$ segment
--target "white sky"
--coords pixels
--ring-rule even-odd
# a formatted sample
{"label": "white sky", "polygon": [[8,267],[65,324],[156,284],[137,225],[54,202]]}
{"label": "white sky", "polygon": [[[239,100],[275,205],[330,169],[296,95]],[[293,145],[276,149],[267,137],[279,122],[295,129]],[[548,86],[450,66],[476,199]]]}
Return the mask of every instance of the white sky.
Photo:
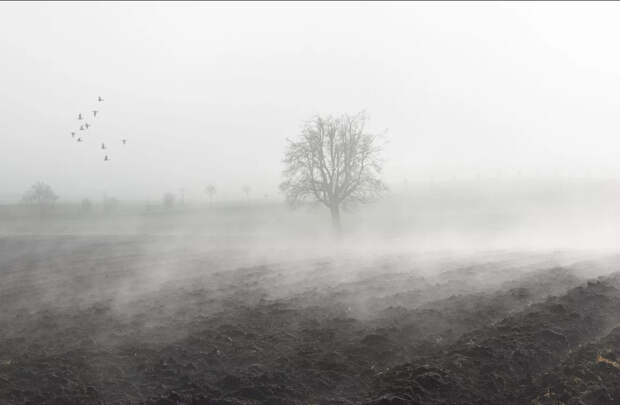
{"label": "white sky", "polygon": [[[239,198],[243,184],[252,185],[255,195],[277,195],[285,139],[296,135],[303,120],[316,113],[354,113],[364,108],[371,116],[370,129],[388,132],[385,175],[388,182],[436,177],[505,173],[582,175],[588,169],[593,176],[620,178],[620,79],[620,55],[617,42],[620,37],[620,4],[616,3],[428,3],[314,3],[310,4],[114,3],[0,3],[0,195],[19,194],[35,180],[47,181],[64,198],[99,197],[105,192],[120,198],[159,199],[162,193],[184,187],[189,198],[198,198],[206,183],[215,183],[222,198]],[[105,99],[87,142],[73,143],[68,132],[75,128],[77,113],[91,110],[99,94]],[[104,163],[98,140],[106,141],[112,161]],[[129,139],[127,147],[119,147],[122,137]]]}

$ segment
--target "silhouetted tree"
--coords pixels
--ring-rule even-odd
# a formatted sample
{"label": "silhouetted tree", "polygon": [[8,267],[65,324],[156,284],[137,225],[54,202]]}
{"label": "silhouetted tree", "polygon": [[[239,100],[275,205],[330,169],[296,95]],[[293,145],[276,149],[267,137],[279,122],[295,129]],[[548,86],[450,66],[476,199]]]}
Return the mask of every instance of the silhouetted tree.
{"label": "silhouetted tree", "polygon": [[58,197],[48,184],[39,181],[31,186],[24,194],[22,198],[22,203],[37,206],[40,214],[42,216],[46,215],[53,207],[58,198]]}
{"label": "silhouetted tree", "polygon": [[180,188],[179,190],[179,194],[181,198],[180,197],[181,202],[180,200],[181,205],[184,205],[185,203],[185,190],[184,188]]}
{"label": "silhouetted tree", "polygon": [[163,199],[163,206],[167,209],[173,209],[176,201],[175,195],[172,193],[168,192],[163,195],[162,201]]}
{"label": "silhouetted tree", "polygon": [[288,203],[294,206],[309,200],[321,203],[329,209],[334,227],[340,230],[340,208],[357,203],[364,203],[376,199],[386,188],[379,176],[382,168],[379,156],[382,149],[378,142],[377,136],[366,132],[365,127],[367,116],[364,112],[354,115],[343,115],[339,117],[326,117],[316,116],[305,124],[299,137],[294,140],[288,140],[289,144],[284,158],[285,168],[284,173],[285,180],[279,187],[285,193]]}
{"label": "silhouetted tree", "polygon": [[86,198],[81,201],[80,209],[81,208],[82,213],[88,213],[92,211],[92,203],[90,199]]}
{"label": "silhouetted tree", "polygon": [[209,184],[206,188],[205,191],[209,198],[209,203],[210,207],[212,205],[213,197],[215,196],[216,192],[216,188],[213,184]]}
{"label": "silhouetted tree", "polygon": [[242,187],[242,190],[246,196],[246,198],[248,201],[249,203],[249,197],[251,190],[251,188],[247,185],[246,185]]}

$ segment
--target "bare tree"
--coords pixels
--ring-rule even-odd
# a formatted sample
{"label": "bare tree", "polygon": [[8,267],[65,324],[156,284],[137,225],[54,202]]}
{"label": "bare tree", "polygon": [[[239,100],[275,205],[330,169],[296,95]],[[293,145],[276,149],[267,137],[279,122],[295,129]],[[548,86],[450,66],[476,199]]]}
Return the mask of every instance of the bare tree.
{"label": "bare tree", "polygon": [[81,201],[80,209],[81,208],[82,213],[90,213],[92,210],[92,203],[90,199],[86,198]]}
{"label": "bare tree", "polygon": [[169,209],[169,210],[173,208],[174,208],[176,202],[176,198],[174,194],[170,192],[166,192],[162,197],[162,201],[164,208]]}
{"label": "bare tree", "polygon": [[205,191],[207,194],[209,198],[209,203],[210,207],[212,205],[213,197],[215,196],[216,192],[216,188],[213,184],[209,184],[206,188]]}
{"label": "bare tree", "polygon": [[242,190],[246,196],[247,201],[249,202],[249,197],[251,190],[251,189],[248,185],[244,185],[242,188]]}
{"label": "bare tree", "polygon": [[39,181],[31,186],[31,188],[26,191],[22,198],[22,202],[26,204],[36,205],[39,209],[40,216],[44,216],[49,212],[58,198],[58,197],[48,184]]}
{"label": "bare tree", "polygon": [[367,117],[365,112],[354,115],[343,115],[339,117],[326,117],[316,116],[305,124],[298,139],[290,140],[284,159],[285,167],[284,173],[285,180],[280,186],[290,205],[295,206],[308,200],[321,203],[330,209],[333,224],[336,229],[340,229],[340,209],[356,203],[365,203],[376,199],[386,188],[380,178],[381,168],[380,153],[382,149],[378,142],[378,137],[365,131]]}

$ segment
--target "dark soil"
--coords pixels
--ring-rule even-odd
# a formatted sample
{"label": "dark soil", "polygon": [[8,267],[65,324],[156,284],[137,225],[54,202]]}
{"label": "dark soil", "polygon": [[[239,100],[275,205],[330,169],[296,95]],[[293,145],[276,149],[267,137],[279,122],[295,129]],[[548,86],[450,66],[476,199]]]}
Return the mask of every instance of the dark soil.
{"label": "dark soil", "polygon": [[[620,277],[609,276],[587,281],[570,267],[543,264],[519,265],[532,260],[487,258],[482,264],[449,270],[434,278],[420,276],[413,268],[400,268],[398,264],[343,273],[337,263],[326,260],[303,264],[303,271],[288,263],[224,269],[196,252],[177,251],[155,256],[141,241],[93,238],[88,240],[3,240],[0,244],[0,308],[0,404],[8,404],[424,404],[620,404]],[[143,276],[163,267],[175,267],[177,276],[148,282]],[[497,280],[482,285],[480,279]]]}
{"label": "dark soil", "polygon": [[[578,400],[582,395],[586,395],[587,383],[581,386],[585,390],[566,393],[562,383],[573,378],[569,367],[553,368],[573,358],[575,350],[583,351],[581,346],[595,340],[614,326],[620,324],[620,292],[616,279],[607,279],[597,281],[572,289],[562,296],[550,298],[541,303],[535,304],[490,326],[481,328],[464,334],[454,343],[441,352],[396,367],[384,374],[375,386],[380,395],[369,404],[403,403],[414,404],[520,404],[539,401],[543,398],[561,398],[562,402],[547,402],[555,404]],[[619,382],[620,372],[606,386],[597,372],[588,374],[595,381],[599,381],[600,387],[615,404],[620,399]],[[596,349],[590,349],[589,358],[580,358],[588,365],[597,365]],[[604,340],[594,346],[605,345]],[[616,360],[614,351],[611,360]]]}

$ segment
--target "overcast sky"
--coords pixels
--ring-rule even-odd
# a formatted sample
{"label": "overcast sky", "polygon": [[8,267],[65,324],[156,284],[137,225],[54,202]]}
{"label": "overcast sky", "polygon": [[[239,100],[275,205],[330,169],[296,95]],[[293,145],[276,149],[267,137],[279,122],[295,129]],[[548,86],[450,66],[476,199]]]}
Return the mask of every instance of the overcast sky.
{"label": "overcast sky", "polygon": [[[99,197],[105,192],[120,198],[158,199],[163,192],[185,188],[188,196],[198,198],[205,185],[213,182],[223,198],[240,197],[243,184],[252,185],[255,195],[277,196],[286,137],[295,137],[303,121],[314,114],[369,112],[371,130],[387,133],[385,178],[391,184],[417,179],[503,173],[583,175],[588,169],[593,176],[620,176],[620,55],[617,42],[620,37],[620,3],[548,3],[472,4],[372,3],[252,4],[176,3],[0,3],[0,182],[3,195],[19,195],[35,180],[47,181],[64,198]],[[101,111],[84,143],[73,142],[69,132],[77,129],[77,113],[89,114],[95,107]],[[111,161],[104,163],[100,140],[106,143]],[[106,100],[97,106],[99,94]]]}

